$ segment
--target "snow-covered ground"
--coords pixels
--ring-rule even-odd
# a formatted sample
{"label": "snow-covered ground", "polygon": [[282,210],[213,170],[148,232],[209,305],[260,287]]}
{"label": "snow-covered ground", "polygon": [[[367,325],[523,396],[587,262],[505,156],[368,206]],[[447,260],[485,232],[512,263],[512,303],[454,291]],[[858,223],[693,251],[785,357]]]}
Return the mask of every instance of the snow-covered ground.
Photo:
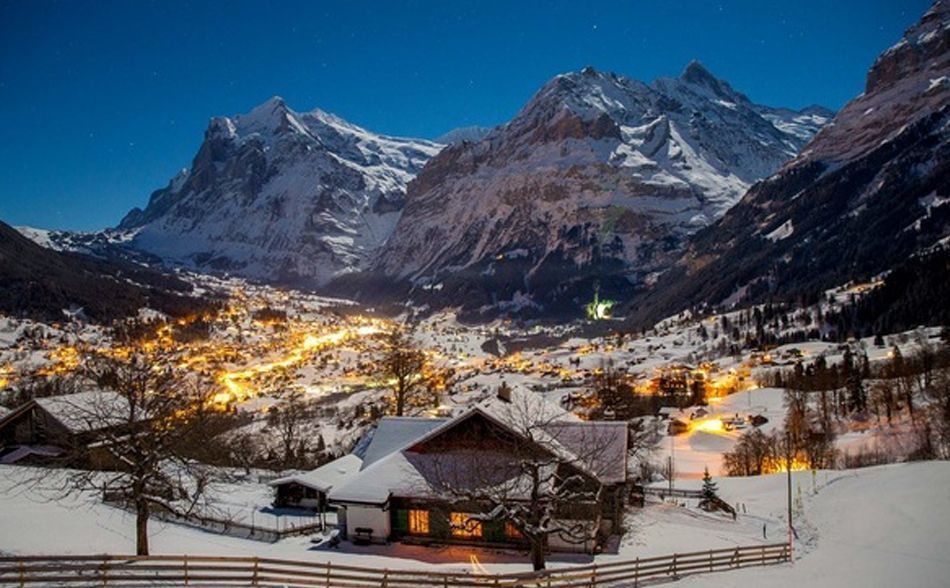
{"label": "snow-covered ground", "polygon": [[[818,474],[827,478],[814,497],[803,489],[803,524],[799,525],[799,534],[807,533],[806,544],[797,546],[801,551],[794,564],[696,576],[683,580],[681,585],[702,588],[745,586],[768,586],[772,588],[831,587],[891,588],[895,586],[918,587],[937,587],[950,585],[950,462],[921,462]],[[784,475],[779,474],[761,478],[723,481],[724,495],[751,490],[751,485],[762,485],[761,490],[752,495],[773,504],[783,496]],[[797,473],[799,479],[807,473]]]}
{"label": "snow-covered ground", "polygon": [[[768,568],[723,572],[683,579],[687,586],[767,585],[776,587],[793,586],[945,586],[950,570],[950,462],[936,461],[893,465],[854,470],[792,473],[797,535],[795,564]],[[778,474],[758,477],[718,479],[720,494],[728,503],[741,505],[738,518],[699,511],[692,500],[686,506],[651,502],[643,509],[631,509],[626,521],[628,530],[617,553],[596,556],[597,562],[742,545],[778,542],[785,540],[786,476]],[[15,554],[129,553],[133,545],[134,524],[132,515],[101,504],[91,496],[54,500],[54,495],[23,484],[28,469],[5,466],[0,468],[0,552]],[[339,551],[314,545],[307,537],[291,538],[272,544],[215,535],[179,525],[151,523],[151,544],[155,554],[269,555],[297,559],[405,569],[471,570],[470,555],[475,553],[487,571],[526,571],[530,566],[525,554],[458,547],[437,549],[396,544],[387,546],[358,547],[345,543]],[[553,555],[549,565],[559,567],[591,561],[587,556]],[[699,488],[699,480],[684,481],[680,486]]]}

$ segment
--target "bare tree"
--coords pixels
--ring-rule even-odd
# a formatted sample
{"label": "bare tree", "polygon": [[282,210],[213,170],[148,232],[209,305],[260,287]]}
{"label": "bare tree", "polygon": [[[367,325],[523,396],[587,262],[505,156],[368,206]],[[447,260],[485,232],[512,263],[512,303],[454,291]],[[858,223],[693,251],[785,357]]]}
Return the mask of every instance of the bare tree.
{"label": "bare tree", "polygon": [[188,516],[199,504],[211,479],[211,471],[198,460],[204,451],[212,451],[212,439],[227,426],[227,416],[214,411],[209,402],[209,389],[204,383],[175,372],[163,358],[133,351],[126,354],[91,353],[86,356],[81,372],[82,376],[97,383],[100,389],[62,397],[62,412],[71,424],[71,428],[83,432],[68,449],[68,459],[74,464],[82,464],[91,469],[74,470],[66,477],[62,490],[66,492],[98,491],[106,499],[117,501],[134,510],[136,517],[136,554],[149,554],[148,520],[155,509],[175,515]]}
{"label": "bare tree", "polygon": [[775,444],[774,439],[766,435],[758,428],[743,434],[732,451],[723,454],[724,467],[730,476],[751,476],[766,473],[768,465],[775,459]]}
{"label": "bare tree", "polygon": [[[625,478],[626,429],[622,423],[587,423],[565,420],[563,412],[546,408],[547,402],[516,394],[507,404],[497,403],[500,410],[494,413],[503,426],[470,429],[462,438],[451,439],[446,446],[425,454],[420,465],[431,491],[450,505],[470,513],[465,520],[450,522],[453,528],[469,529],[487,521],[502,521],[529,545],[533,569],[545,569],[545,549],[549,538],[556,537],[565,542],[581,544],[596,541],[605,509],[618,505],[619,496],[611,495],[602,481],[620,473]],[[620,518],[615,511],[613,519],[617,522]]]}
{"label": "bare tree", "polygon": [[269,415],[269,425],[275,429],[282,450],[281,467],[294,467],[301,464],[305,457],[308,447],[308,443],[304,433],[304,426],[309,417],[302,401],[302,394],[298,392],[292,392],[281,406],[275,407]]}
{"label": "bare tree", "polygon": [[412,402],[417,394],[423,390],[422,383],[423,377],[422,373],[426,360],[425,354],[417,348],[413,340],[413,328],[397,325],[384,336],[385,350],[382,362],[382,373],[387,379],[391,380],[394,398],[394,410],[396,416],[403,416],[408,404]]}

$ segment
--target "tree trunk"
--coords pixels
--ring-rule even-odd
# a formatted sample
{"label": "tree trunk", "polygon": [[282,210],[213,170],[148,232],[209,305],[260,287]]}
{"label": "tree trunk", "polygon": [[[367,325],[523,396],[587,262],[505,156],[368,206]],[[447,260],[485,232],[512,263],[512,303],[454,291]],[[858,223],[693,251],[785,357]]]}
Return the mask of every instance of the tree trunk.
{"label": "tree trunk", "polygon": [[545,566],[544,545],[543,538],[531,539],[531,559],[534,571],[544,570]]}
{"label": "tree trunk", "polygon": [[396,416],[402,417],[404,412],[405,398],[405,386],[401,382],[397,385],[396,396]]}
{"label": "tree trunk", "polygon": [[140,499],[136,501],[136,551],[137,555],[149,555],[148,536],[147,526],[149,517],[149,506],[146,500]]}

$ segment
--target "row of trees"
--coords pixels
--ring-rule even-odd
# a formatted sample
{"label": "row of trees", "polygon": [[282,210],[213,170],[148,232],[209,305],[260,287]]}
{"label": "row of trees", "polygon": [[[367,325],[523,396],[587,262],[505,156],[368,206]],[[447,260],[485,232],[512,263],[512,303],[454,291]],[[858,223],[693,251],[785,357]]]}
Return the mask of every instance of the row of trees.
{"label": "row of trees", "polygon": [[837,459],[834,444],[837,431],[855,421],[865,421],[872,416],[880,424],[909,426],[914,448],[905,455],[884,456],[888,459],[927,459],[950,456],[950,344],[933,344],[923,335],[915,341],[914,352],[906,358],[896,346],[892,348],[887,360],[871,365],[865,356],[846,349],[841,364],[829,367],[821,357],[807,366],[798,365],[791,373],[779,377],[786,385],[786,416],[783,428],[769,436],[756,429],[742,436],[735,449],[724,456],[726,468],[732,475],[756,475],[773,471],[783,458],[791,458],[799,465],[811,468],[833,468]]}

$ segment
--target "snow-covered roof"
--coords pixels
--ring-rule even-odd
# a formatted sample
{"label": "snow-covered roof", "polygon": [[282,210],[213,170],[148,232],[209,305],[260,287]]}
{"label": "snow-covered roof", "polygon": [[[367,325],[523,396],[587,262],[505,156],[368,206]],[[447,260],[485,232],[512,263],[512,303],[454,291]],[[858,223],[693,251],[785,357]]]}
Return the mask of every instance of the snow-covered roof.
{"label": "snow-covered roof", "polygon": [[526,499],[531,489],[531,483],[527,475],[509,455],[486,456],[484,452],[479,452],[477,456],[467,455],[463,452],[449,453],[423,453],[407,451],[397,451],[386,456],[357,474],[329,493],[329,499],[333,502],[369,504],[384,504],[392,496],[418,497],[422,496],[437,497],[444,494],[443,486],[476,487],[488,484],[505,487],[507,496]]}
{"label": "snow-covered roof", "polygon": [[620,483],[626,481],[626,461],[628,430],[627,423],[621,422],[587,421],[589,422],[571,422],[551,424],[546,430],[558,444],[575,457],[571,462],[592,474],[605,484]]}
{"label": "snow-covered roof", "polygon": [[57,447],[45,445],[28,446],[21,446],[6,454],[0,457],[0,464],[6,465],[16,463],[25,458],[35,455],[43,457],[56,457],[62,454],[63,450]]}
{"label": "snow-covered roof", "polygon": [[294,483],[326,493],[334,487],[343,483],[359,471],[364,461],[355,455],[349,454],[321,466],[311,471],[278,478],[270,482],[270,486],[278,486],[289,483]]}
{"label": "snow-covered roof", "polygon": [[72,433],[84,433],[121,425],[128,422],[129,405],[126,399],[116,392],[105,390],[94,390],[65,395],[36,398],[35,403]]}
{"label": "snow-covered roof", "polygon": [[380,421],[364,455],[362,469],[365,469],[380,459],[409,445],[409,444],[449,421],[450,420],[446,418],[406,417],[383,417]]}

